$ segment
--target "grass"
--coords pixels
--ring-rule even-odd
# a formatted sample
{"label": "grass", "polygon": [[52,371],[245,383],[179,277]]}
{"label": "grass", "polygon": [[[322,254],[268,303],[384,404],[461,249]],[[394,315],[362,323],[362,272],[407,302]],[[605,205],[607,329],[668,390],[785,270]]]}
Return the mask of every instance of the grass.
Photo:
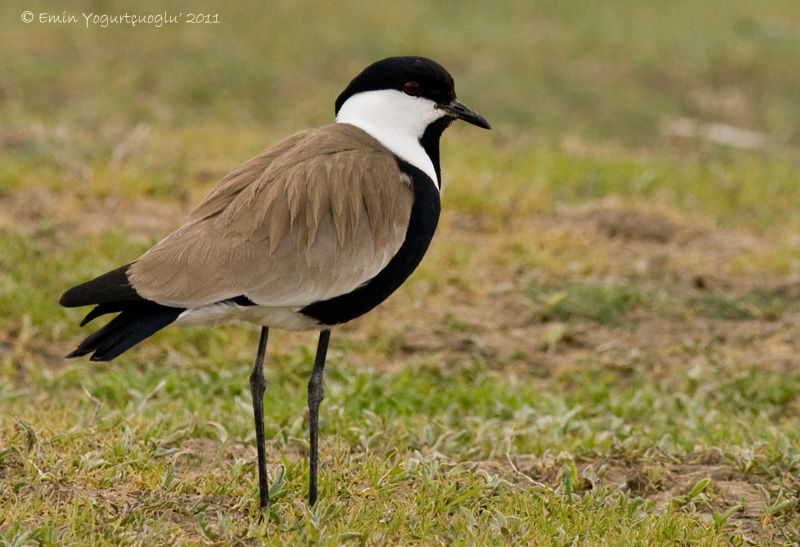
{"label": "grass", "polygon": [[[12,2],[0,6],[6,55],[0,56],[0,486],[0,542],[11,545],[199,543],[446,544],[796,544],[800,539],[800,370],[798,366],[800,147],[799,73],[800,15],[794,2],[615,2],[510,2],[494,8],[478,2],[388,3],[341,2],[323,17],[316,2],[219,7],[222,24],[129,29],[21,23],[20,12],[46,9]],[[295,129],[329,122],[335,96],[351,74],[379,56],[412,51],[441,60],[456,76],[460,97],[493,122],[491,134],[454,126],[443,139],[444,207],[440,228],[426,259],[400,292],[371,315],[334,331],[322,408],[320,503],[307,507],[305,390],[314,344],[309,334],[274,333],[268,349],[266,419],[273,505],[266,520],[258,519],[248,374],[258,335],[250,326],[166,330],[109,365],[61,359],[87,331],[77,328],[81,312],[57,307],[59,293],[75,283],[131,260],[174,227],[224,172]],[[763,133],[764,146],[746,150],[669,132],[669,122],[681,117]],[[93,5],[94,12],[123,12],[134,8],[115,2]],[[142,1],[136,11],[161,13],[161,4]]]}

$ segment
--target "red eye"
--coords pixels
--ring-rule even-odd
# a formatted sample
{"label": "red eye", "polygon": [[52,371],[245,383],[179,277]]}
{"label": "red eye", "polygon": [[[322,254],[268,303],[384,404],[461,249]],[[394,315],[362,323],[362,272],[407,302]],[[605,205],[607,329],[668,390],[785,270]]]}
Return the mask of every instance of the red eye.
{"label": "red eye", "polygon": [[411,96],[418,96],[422,94],[423,90],[423,85],[416,81],[409,81],[404,84],[403,88],[403,92]]}

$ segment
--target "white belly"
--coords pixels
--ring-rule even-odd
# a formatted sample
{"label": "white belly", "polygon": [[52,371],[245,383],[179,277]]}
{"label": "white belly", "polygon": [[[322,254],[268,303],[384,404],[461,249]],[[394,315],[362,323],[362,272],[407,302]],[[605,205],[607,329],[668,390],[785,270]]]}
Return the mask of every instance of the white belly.
{"label": "white belly", "polygon": [[212,325],[232,321],[243,321],[253,323],[257,325],[278,328],[288,330],[308,330],[324,328],[317,321],[300,313],[298,307],[241,306],[229,303],[211,305],[187,310],[180,314],[174,324],[180,326]]}

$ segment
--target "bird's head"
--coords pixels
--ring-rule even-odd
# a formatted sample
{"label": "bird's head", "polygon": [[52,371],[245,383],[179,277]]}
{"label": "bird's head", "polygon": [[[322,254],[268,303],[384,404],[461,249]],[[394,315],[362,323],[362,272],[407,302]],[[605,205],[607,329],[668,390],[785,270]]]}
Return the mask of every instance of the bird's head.
{"label": "bird's head", "polygon": [[421,139],[427,128],[434,124],[444,130],[453,120],[460,119],[479,127],[491,129],[486,119],[457,100],[452,76],[440,64],[424,57],[404,56],[386,58],[370,65],[354,78],[336,100],[335,107],[337,121],[362,126],[373,126],[384,131],[391,131]]}

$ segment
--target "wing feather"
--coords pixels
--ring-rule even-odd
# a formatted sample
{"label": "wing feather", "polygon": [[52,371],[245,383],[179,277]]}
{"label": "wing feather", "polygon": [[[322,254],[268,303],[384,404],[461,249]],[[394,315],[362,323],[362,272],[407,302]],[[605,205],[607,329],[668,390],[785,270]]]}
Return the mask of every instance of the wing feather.
{"label": "wing feather", "polygon": [[131,266],[129,277],[138,294],[164,305],[196,307],[243,295],[264,306],[301,306],[349,292],[377,274],[403,244],[414,195],[389,151],[362,130],[345,124],[335,124],[295,135],[255,157],[223,178],[191,215],[188,222],[153,247]]}

